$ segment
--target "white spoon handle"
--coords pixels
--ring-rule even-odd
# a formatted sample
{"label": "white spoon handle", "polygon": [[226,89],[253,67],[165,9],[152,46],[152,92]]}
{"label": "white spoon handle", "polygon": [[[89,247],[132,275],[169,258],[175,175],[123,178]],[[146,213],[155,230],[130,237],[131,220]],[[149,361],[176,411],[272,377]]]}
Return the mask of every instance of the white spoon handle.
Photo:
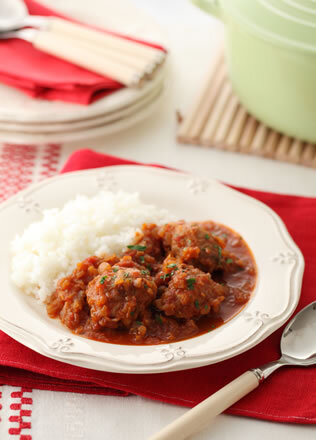
{"label": "white spoon handle", "polygon": [[236,379],[208,398],[203,401],[192,409],[187,411],[185,414],[167,426],[158,433],[152,436],[149,440],[181,440],[204,428],[210,420],[219,414],[253,390],[259,385],[259,381],[256,375],[251,371],[247,371]]}
{"label": "white spoon handle", "polygon": [[32,43],[36,48],[52,55],[99,74],[111,77],[127,86],[137,86],[140,79],[135,69],[119,62],[105,57],[96,52],[92,51],[80,44],[80,42],[71,40],[70,38],[64,35],[59,35],[49,31],[37,31]]}

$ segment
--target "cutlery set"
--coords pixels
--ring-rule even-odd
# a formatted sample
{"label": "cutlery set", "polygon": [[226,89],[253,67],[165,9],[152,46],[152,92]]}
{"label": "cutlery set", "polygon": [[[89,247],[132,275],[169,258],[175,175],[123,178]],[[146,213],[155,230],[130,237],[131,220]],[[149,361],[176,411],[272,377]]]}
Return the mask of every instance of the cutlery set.
{"label": "cutlery set", "polygon": [[30,16],[22,0],[2,0],[0,7],[0,39],[18,38],[30,42],[33,46],[42,51],[104,76],[114,79],[128,87],[139,87],[154,76],[164,62],[166,53],[162,50],[127,39],[108,32],[102,32],[62,19],[54,17]]}

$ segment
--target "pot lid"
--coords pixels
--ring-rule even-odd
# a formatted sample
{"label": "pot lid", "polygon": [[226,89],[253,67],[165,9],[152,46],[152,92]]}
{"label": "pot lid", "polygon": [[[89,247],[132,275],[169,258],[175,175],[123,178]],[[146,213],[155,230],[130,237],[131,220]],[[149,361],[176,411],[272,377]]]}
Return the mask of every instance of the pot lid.
{"label": "pot lid", "polygon": [[217,0],[218,6],[223,11],[233,16],[237,20],[244,23],[259,35],[274,41],[290,46],[308,50],[316,51],[316,0]]}

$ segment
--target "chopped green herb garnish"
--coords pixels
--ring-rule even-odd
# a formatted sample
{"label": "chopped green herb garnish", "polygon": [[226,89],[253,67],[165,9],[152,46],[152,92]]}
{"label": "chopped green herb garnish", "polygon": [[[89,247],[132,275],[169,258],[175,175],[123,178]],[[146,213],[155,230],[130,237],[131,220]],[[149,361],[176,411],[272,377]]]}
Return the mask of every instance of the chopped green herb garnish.
{"label": "chopped green herb garnish", "polygon": [[124,280],[125,279],[129,278],[130,274],[128,273],[124,273],[123,278],[124,276]]}
{"label": "chopped green herb garnish", "polygon": [[209,332],[215,329],[216,327],[213,323],[210,328]]}
{"label": "chopped green herb garnish", "polygon": [[214,246],[218,251],[218,262],[220,263],[222,255],[222,249],[219,245],[215,244]]}
{"label": "chopped green herb garnish", "polygon": [[233,263],[233,259],[229,258],[227,259],[226,260],[227,265],[228,264],[232,264]]}
{"label": "chopped green herb garnish", "polygon": [[100,284],[104,284],[104,283],[107,278],[107,276],[102,276],[102,278],[100,280]]}
{"label": "chopped green herb garnish", "polygon": [[194,304],[197,309],[199,309],[200,308],[199,301],[197,300],[195,300]]}
{"label": "chopped green herb garnish", "polygon": [[208,310],[208,305],[205,305],[204,308],[206,310]]}
{"label": "chopped green herb garnish", "polygon": [[187,241],[187,245],[190,246],[191,244],[191,240],[189,238]]}
{"label": "chopped green herb garnish", "polygon": [[144,324],[140,321],[135,321],[135,323],[139,326],[143,325]]}
{"label": "chopped green herb garnish", "polygon": [[114,267],[112,268],[113,272],[117,272],[119,269],[120,268]]}
{"label": "chopped green herb garnish", "polygon": [[133,317],[135,313],[135,311],[133,311],[130,313],[130,317],[131,315]]}
{"label": "chopped green herb garnish", "polygon": [[222,255],[222,249],[219,245],[218,247],[218,251],[219,261],[221,259]]}
{"label": "chopped green herb garnish", "polygon": [[239,271],[243,271],[246,269],[244,267],[238,266],[237,265],[237,270]]}
{"label": "chopped green herb garnish", "polygon": [[187,286],[189,290],[193,290],[194,289],[194,285],[196,281],[196,279],[194,278],[189,278],[185,281],[187,281]]}
{"label": "chopped green herb garnish", "polygon": [[140,262],[143,263],[145,262],[145,259],[143,255],[139,257]]}
{"label": "chopped green herb garnish", "polygon": [[160,276],[160,278],[164,280],[167,280],[165,279],[170,277],[170,275],[171,274],[167,273]]}
{"label": "chopped green herb garnish", "polygon": [[149,264],[146,265],[146,266],[149,271],[151,272],[153,269],[151,265]]}
{"label": "chopped green herb garnish", "polygon": [[160,315],[161,314],[156,313],[155,315],[155,319],[158,323],[162,325],[163,323],[162,319]]}
{"label": "chopped green herb garnish", "polygon": [[146,250],[146,246],[138,245],[128,245],[127,248],[133,250],[141,251],[145,251]]}
{"label": "chopped green herb garnish", "polygon": [[167,265],[167,268],[175,268],[176,271],[177,267],[177,264],[172,263],[172,264]]}
{"label": "chopped green herb garnish", "polygon": [[209,240],[210,236],[209,234],[205,234],[204,237],[205,239]]}
{"label": "chopped green herb garnish", "polygon": [[141,274],[146,275],[148,275],[150,273],[149,270],[141,270]]}
{"label": "chopped green herb garnish", "polygon": [[228,237],[227,234],[223,233],[225,234],[222,234],[219,236],[225,239]]}

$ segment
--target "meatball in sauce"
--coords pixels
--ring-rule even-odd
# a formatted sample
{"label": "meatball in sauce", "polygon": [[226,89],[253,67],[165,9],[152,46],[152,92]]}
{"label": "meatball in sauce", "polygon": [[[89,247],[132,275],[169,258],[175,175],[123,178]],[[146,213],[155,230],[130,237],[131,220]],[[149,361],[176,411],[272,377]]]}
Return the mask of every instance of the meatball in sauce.
{"label": "meatball in sauce", "polygon": [[189,265],[178,263],[174,268],[174,273],[170,278],[168,285],[159,299],[154,302],[155,306],[160,310],[164,312],[166,316],[172,316],[176,318],[180,318],[189,319],[193,318],[197,319],[204,315],[209,314],[211,310],[218,313],[221,302],[225,299],[226,293],[226,288],[212,280],[211,275]]}
{"label": "meatball in sauce", "polygon": [[90,257],[79,263],[70,275],[59,280],[55,291],[51,296],[47,304],[47,311],[50,317],[57,318],[73,332],[88,338],[111,343],[143,345],[169,343],[194,337],[210,331],[223,324],[237,314],[248,301],[255,286],[257,273],[254,259],[250,250],[241,236],[229,228],[211,221],[191,222],[179,221],[161,226],[146,224],[121,256]]}

